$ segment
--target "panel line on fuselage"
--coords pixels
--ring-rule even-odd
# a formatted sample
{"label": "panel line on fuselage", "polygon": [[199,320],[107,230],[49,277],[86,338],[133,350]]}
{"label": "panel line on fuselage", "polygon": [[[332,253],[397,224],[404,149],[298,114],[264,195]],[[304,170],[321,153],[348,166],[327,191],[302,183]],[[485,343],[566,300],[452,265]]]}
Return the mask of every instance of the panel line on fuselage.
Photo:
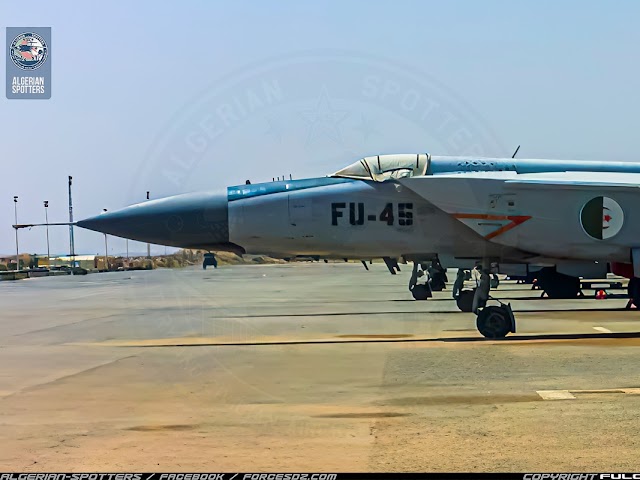
{"label": "panel line on fuselage", "polygon": [[227,188],[228,202],[244,199],[277,193],[289,192],[331,185],[361,181],[347,178],[322,177],[308,179],[281,181],[233,186]]}

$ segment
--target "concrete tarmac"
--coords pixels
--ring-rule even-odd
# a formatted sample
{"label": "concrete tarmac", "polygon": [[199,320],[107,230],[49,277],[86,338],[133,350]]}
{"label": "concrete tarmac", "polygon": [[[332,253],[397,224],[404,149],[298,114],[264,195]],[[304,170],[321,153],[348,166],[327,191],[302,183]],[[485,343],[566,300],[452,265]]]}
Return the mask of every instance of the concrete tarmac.
{"label": "concrete tarmac", "polygon": [[493,295],[509,299],[516,312],[519,332],[499,341],[485,341],[475,329],[475,316],[458,311],[448,289],[428,301],[413,301],[407,289],[410,266],[394,277],[379,263],[366,272],[361,265],[315,263],[194,269],[119,272],[70,277],[52,277],[0,283],[0,471],[557,471],[640,470],[640,361],[640,311],[625,311],[626,298],[593,299],[545,300],[527,286],[504,281]]}

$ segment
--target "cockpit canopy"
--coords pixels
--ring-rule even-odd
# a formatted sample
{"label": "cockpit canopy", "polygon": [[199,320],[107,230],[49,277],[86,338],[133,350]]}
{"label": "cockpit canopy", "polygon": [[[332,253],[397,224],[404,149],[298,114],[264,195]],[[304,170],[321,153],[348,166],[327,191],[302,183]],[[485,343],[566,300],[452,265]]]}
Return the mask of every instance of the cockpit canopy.
{"label": "cockpit canopy", "polygon": [[391,154],[366,157],[332,174],[331,177],[339,177],[363,180],[372,180],[378,182],[382,182],[388,180],[416,176],[425,175],[430,161],[430,154]]}

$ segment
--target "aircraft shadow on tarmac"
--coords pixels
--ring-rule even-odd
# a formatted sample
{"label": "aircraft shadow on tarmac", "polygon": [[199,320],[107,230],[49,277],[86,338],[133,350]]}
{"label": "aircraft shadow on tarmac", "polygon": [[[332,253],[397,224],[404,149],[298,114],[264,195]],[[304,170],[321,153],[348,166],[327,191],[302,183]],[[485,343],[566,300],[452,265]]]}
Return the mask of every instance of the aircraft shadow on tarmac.
{"label": "aircraft shadow on tarmac", "polygon": [[416,314],[431,314],[435,313],[440,314],[463,313],[458,310],[456,311],[445,311],[441,312],[425,311],[379,311],[360,312],[329,312],[307,313],[282,313],[246,315],[234,315],[236,316],[226,315],[222,318],[267,318],[290,317],[313,317],[338,316],[389,315]]}
{"label": "aircraft shadow on tarmac", "polygon": [[[505,302],[513,300],[523,301],[536,300],[542,300],[546,301],[555,300],[595,300],[594,296],[587,295],[568,299],[551,299],[547,297],[541,297],[540,295],[534,296],[501,297],[499,292],[492,291],[492,296]],[[623,299],[628,300],[628,295],[624,294],[608,294],[608,299]],[[450,297],[444,297],[442,298],[429,298],[426,302],[443,301],[450,301],[454,299]],[[393,302],[415,302],[416,300],[409,298],[403,299],[392,299]],[[386,299],[381,301],[387,301]],[[508,291],[512,292],[513,290]]]}
{"label": "aircraft shadow on tarmac", "polygon": [[[551,313],[558,312],[556,313],[569,312],[613,312],[618,311],[622,312],[626,311],[631,312],[639,312],[635,309],[631,310],[624,307],[612,307],[610,308],[584,308],[562,309],[523,309],[525,310],[514,309],[514,312],[519,313]],[[640,314],[636,313],[638,315],[638,319],[640,322]]]}
{"label": "aircraft shadow on tarmac", "polygon": [[[266,318],[289,317],[312,317],[335,316],[392,315],[421,314],[457,314],[470,313],[457,310],[435,311],[428,310],[428,311],[421,310],[415,311],[380,311],[334,312],[292,313],[282,313],[246,315],[227,315],[219,318]],[[604,312],[623,311],[636,312],[639,310],[630,310],[623,307],[614,307],[610,308],[589,308],[559,309],[530,309],[522,310],[514,309],[514,312],[521,313],[544,313],[585,312]],[[638,314],[638,319],[640,322],[640,314]]]}
{"label": "aircraft shadow on tarmac", "polygon": [[578,340],[582,339],[586,340],[601,339],[640,339],[640,332],[619,332],[615,333],[582,333],[560,334],[540,334],[510,335],[501,339],[487,339],[483,337],[459,337],[431,339],[426,341],[457,342],[479,342],[490,341],[501,342],[543,340]]}
{"label": "aircraft shadow on tarmac", "polygon": [[[503,301],[516,300],[550,300],[545,297],[536,296],[532,297],[503,297],[498,296],[495,298],[499,298]],[[451,297],[443,297],[441,298],[429,298],[426,302],[446,301],[450,301],[455,300]],[[404,299],[393,299],[390,301],[397,302],[412,302],[418,301],[411,298],[406,298]],[[592,297],[575,297],[576,300],[584,298],[587,299]],[[423,300],[417,300],[422,302]]]}
{"label": "aircraft shadow on tarmac", "polygon": [[363,338],[357,338],[360,335],[352,335],[356,338],[342,339],[298,340],[268,341],[230,342],[175,343],[157,344],[136,344],[122,345],[126,347],[168,348],[183,347],[207,347],[260,346],[307,345],[345,344],[364,343],[448,343],[501,342],[509,343],[513,342],[550,341],[556,340],[560,341],[640,339],[640,332],[622,332],[620,333],[581,333],[559,334],[537,334],[513,335],[500,339],[490,339],[479,336],[469,337],[408,338],[386,338],[389,335],[379,335],[384,338],[371,338],[373,335],[362,335]]}

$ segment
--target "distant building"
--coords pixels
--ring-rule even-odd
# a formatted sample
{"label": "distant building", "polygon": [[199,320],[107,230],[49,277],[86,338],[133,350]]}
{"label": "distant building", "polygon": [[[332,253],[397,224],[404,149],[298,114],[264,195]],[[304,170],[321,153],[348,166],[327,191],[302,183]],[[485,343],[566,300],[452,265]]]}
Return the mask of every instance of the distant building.
{"label": "distant building", "polygon": [[[96,255],[76,255],[74,258],[76,266],[89,270],[104,269],[97,266],[96,259],[100,258],[103,265],[105,257]],[[72,260],[71,256],[58,256],[47,259],[46,255],[38,257],[38,266],[45,267],[61,265],[70,265]]]}
{"label": "distant building", "polygon": [[[0,257],[0,270],[15,270],[15,266],[16,258],[14,254],[10,256],[6,256]],[[28,254],[20,254],[19,257],[20,265],[19,269],[24,269],[30,267],[32,260],[32,256]]]}

